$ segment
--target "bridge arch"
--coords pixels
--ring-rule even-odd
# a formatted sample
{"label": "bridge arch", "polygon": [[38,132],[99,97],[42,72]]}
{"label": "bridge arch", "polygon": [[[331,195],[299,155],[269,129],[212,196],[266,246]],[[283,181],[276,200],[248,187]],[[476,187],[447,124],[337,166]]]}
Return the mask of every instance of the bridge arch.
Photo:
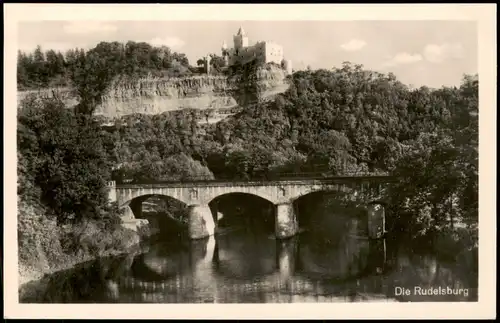
{"label": "bridge arch", "polygon": [[121,208],[124,212],[122,220],[126,222],[133,221],[146,221],[150,234],[160,234],[165,237],[170,235],[179,233],[187,229],[189,217],[188,216],[189,212],[187,204],[171,196],[162,194],[152,193],[137,196],[120,204]]}
{"label": "bridge arch", "polygon": [[248,228],[256,225],[263,229],[267,228],[274,231],[275,223],[275,211],[276,207],[271,198],[262,194],[255,194],[252,192],[234,191],[220,194],[212,198],[208,203],[217,226],[221,229],[227,226],[235,226],[242,225]]}
{"label": "bridge arch", "polygon": [[132,207],[132,205],[142,203],[149,199],[153,197],[157,197],[166,200],[175,201],[179,203],[181,203],[187,206],[188,204],[185,202],[179,199],[172,196],[158,193],[150,193],[142,195],[138,195],[129,199],[120,201],[118,205],[119,208]]}
{"label": "bridge arch", "polygon": [[270,195],[264,194],[257,192],[248,192],[240,190],[230,190],[232,191],[225,192],[212,197],[208,200],[208,204],[210,204],[219,199],[223,197],[233,195],[252,196],[256,198],[258,198],[267,202],[274,205],[276,203],[272,197]]}
{"label": "bridge arch", "polygon": [[137,201],[150,196],[162,196],[179,201],[187,205],[191,204],[190,203],[190,197],[185,189],[174,187],[170,188],[147,186],[144,187],[140,185],[124,185],[116,189],[116,200],[120,208],[130,205],[131,201]]}
{"label": "bridge arch", "polygon": [[339,185],[329,185],[327,186],[317,186],[302,190],[301,194],[297,194],[291,201],[297,224],[300,230],[313,231],[317,234],[327,237],[329,241],[339,240],[359,223],[364,221],[365,205],[359,188],[355,186]]}

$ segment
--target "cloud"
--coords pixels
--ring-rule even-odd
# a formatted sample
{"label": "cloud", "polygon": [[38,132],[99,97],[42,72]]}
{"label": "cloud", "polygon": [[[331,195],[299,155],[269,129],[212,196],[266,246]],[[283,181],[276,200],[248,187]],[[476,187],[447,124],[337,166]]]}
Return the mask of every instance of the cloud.
{"label": "cloud", "polygon": [[405,52],[400,52],[395,55],[383,64],[386,67],[394,66],[398,65],[409,64],[415,63],[422,60],[423,59],[422,55],[418,54],[412,54]]}
{"label": "cloud", "polygon": [[432,63],[440,63],[448,59],[459,59],[463,57],[463,48],[462,44],[458,43],[443,43],[445,44],[438,45],[434,44],[430,44],[426,45],[424,49],[423,54],[426,60]]}
{"label": "cloud", "polygon": [[168,37],[162,38],[156,37],[158,38],[150,39],[149,43],[154,46],[166,46],[170,48],[171,49],[175,50],[179,49],[185,45],[185,42],[181,39],[177,37]]}
{"label": "cloud", "polygon": [[406,52],[402,52],[395,55],[387,60],[383,65],[385,67],[392,67],[398,65],[415,63],[424,60],[433,63],[440,63],[448,59],[459,59],[463,57],[463,53],[464,49],[461,43],[445,43],[440,45],[433,44],[429,44],[425,46],[421,54],[418,53],[412,54]]}
{"label": "cloud", "polygon": [[117,31],[117,26],[111,24],[98,21],[74,21],[67,24],[63,27],[63,31],[68,34],[80,34],[101,33],[108,33]]}
{"label": "cloud", "polygon": [[365,48],[366,43],[365,41],[357,39],[351,39],[349,42],[345,43],[340,46],[343,50],[348,51],[356,51],[362,49],[364,46]]}

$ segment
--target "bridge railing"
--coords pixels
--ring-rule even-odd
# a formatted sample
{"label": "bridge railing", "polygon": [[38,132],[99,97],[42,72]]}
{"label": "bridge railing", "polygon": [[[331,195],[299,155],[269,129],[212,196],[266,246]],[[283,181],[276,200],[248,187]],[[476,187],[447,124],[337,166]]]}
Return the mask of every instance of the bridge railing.
{"label": "bridge railing", "polygon": [[386,174],[362,172],[343,173],[342,175],[335,175],[331,173],[327,173],[317,172],[313,173],[309,172],[298,172],[296,173],[290,173],[270,174],[260,175],[249,177],[219,176],[213,179],[210,179],[206,177],[191,177],[172,180],[120,180],[116,181],[116,184],[158,184],[181,183],[198,183],[202,182],[206,183],[229,182],[262,182],[283,181],[306,180],[336,180],[334,179],[343,180],[353,180],[357,178],[361,179],[365,178],[382,179],[390,179],[394,177]]}

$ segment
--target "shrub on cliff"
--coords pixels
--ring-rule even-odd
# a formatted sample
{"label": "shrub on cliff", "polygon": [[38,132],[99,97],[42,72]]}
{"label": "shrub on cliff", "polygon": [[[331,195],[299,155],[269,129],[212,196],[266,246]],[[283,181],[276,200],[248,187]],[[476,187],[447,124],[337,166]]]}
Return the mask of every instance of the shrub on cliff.
{"label": "shrub on cliff", "polygon": [[29,203],[22,199],[18,199],[18,244],[19,268],[21,271],[26,270],[30,272],[43,272],[51,270],[54,264],[59,264],[65,261],[59,239],[59,229],[55,220],[46,216],[48,211],[43,205],[31,202]]}

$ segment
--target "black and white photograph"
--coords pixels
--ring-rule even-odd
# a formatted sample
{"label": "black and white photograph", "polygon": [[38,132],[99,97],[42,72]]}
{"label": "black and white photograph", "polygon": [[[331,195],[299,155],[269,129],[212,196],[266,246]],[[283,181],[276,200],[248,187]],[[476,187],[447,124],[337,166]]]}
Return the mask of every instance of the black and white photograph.
{"label": "black and white photograph", "polygon": [[[296,304],[357,304],[356,313],[372,302],[387,307],[402,303],[473,304],[490,292],[480,291],[479,226],[479,116],[496,123],[496,101],[495,80],[483,83],[480,56],[480,22],[472,19],[411,19],[406,17],[349,19],[291,18],[259,19],[257,12],[245,19],[240,10],[213,9],[215,18],[184,15],[175,19],[176,6],[164,4],[155,6],[169,14],[128,18],[119,14],[78,19],[63,14],[52,19],[19,19],[15,24],[15,70],[10,82],[15,94],[11,134],[15,164],[9,166],[11,199],[12,240],[8,248],[17,248],[15,271],[7,279],[17,280],[17,301],[20,305],[47,304],[162,304]],[[481,239],[481,248],[494,257],[494,238]],[[495,170],[489,164],[480,173],[493,179]],[[495,93],[481,98],[481,115],[479,95],[484,86]],[[494,197],[496,189],[482,187],[484,192]],[[496,144],[493,140],[488,152],[494,158]],[[484,228],[494,235],[494,222]],[[497,218],[493,208],[486,217]]]}

